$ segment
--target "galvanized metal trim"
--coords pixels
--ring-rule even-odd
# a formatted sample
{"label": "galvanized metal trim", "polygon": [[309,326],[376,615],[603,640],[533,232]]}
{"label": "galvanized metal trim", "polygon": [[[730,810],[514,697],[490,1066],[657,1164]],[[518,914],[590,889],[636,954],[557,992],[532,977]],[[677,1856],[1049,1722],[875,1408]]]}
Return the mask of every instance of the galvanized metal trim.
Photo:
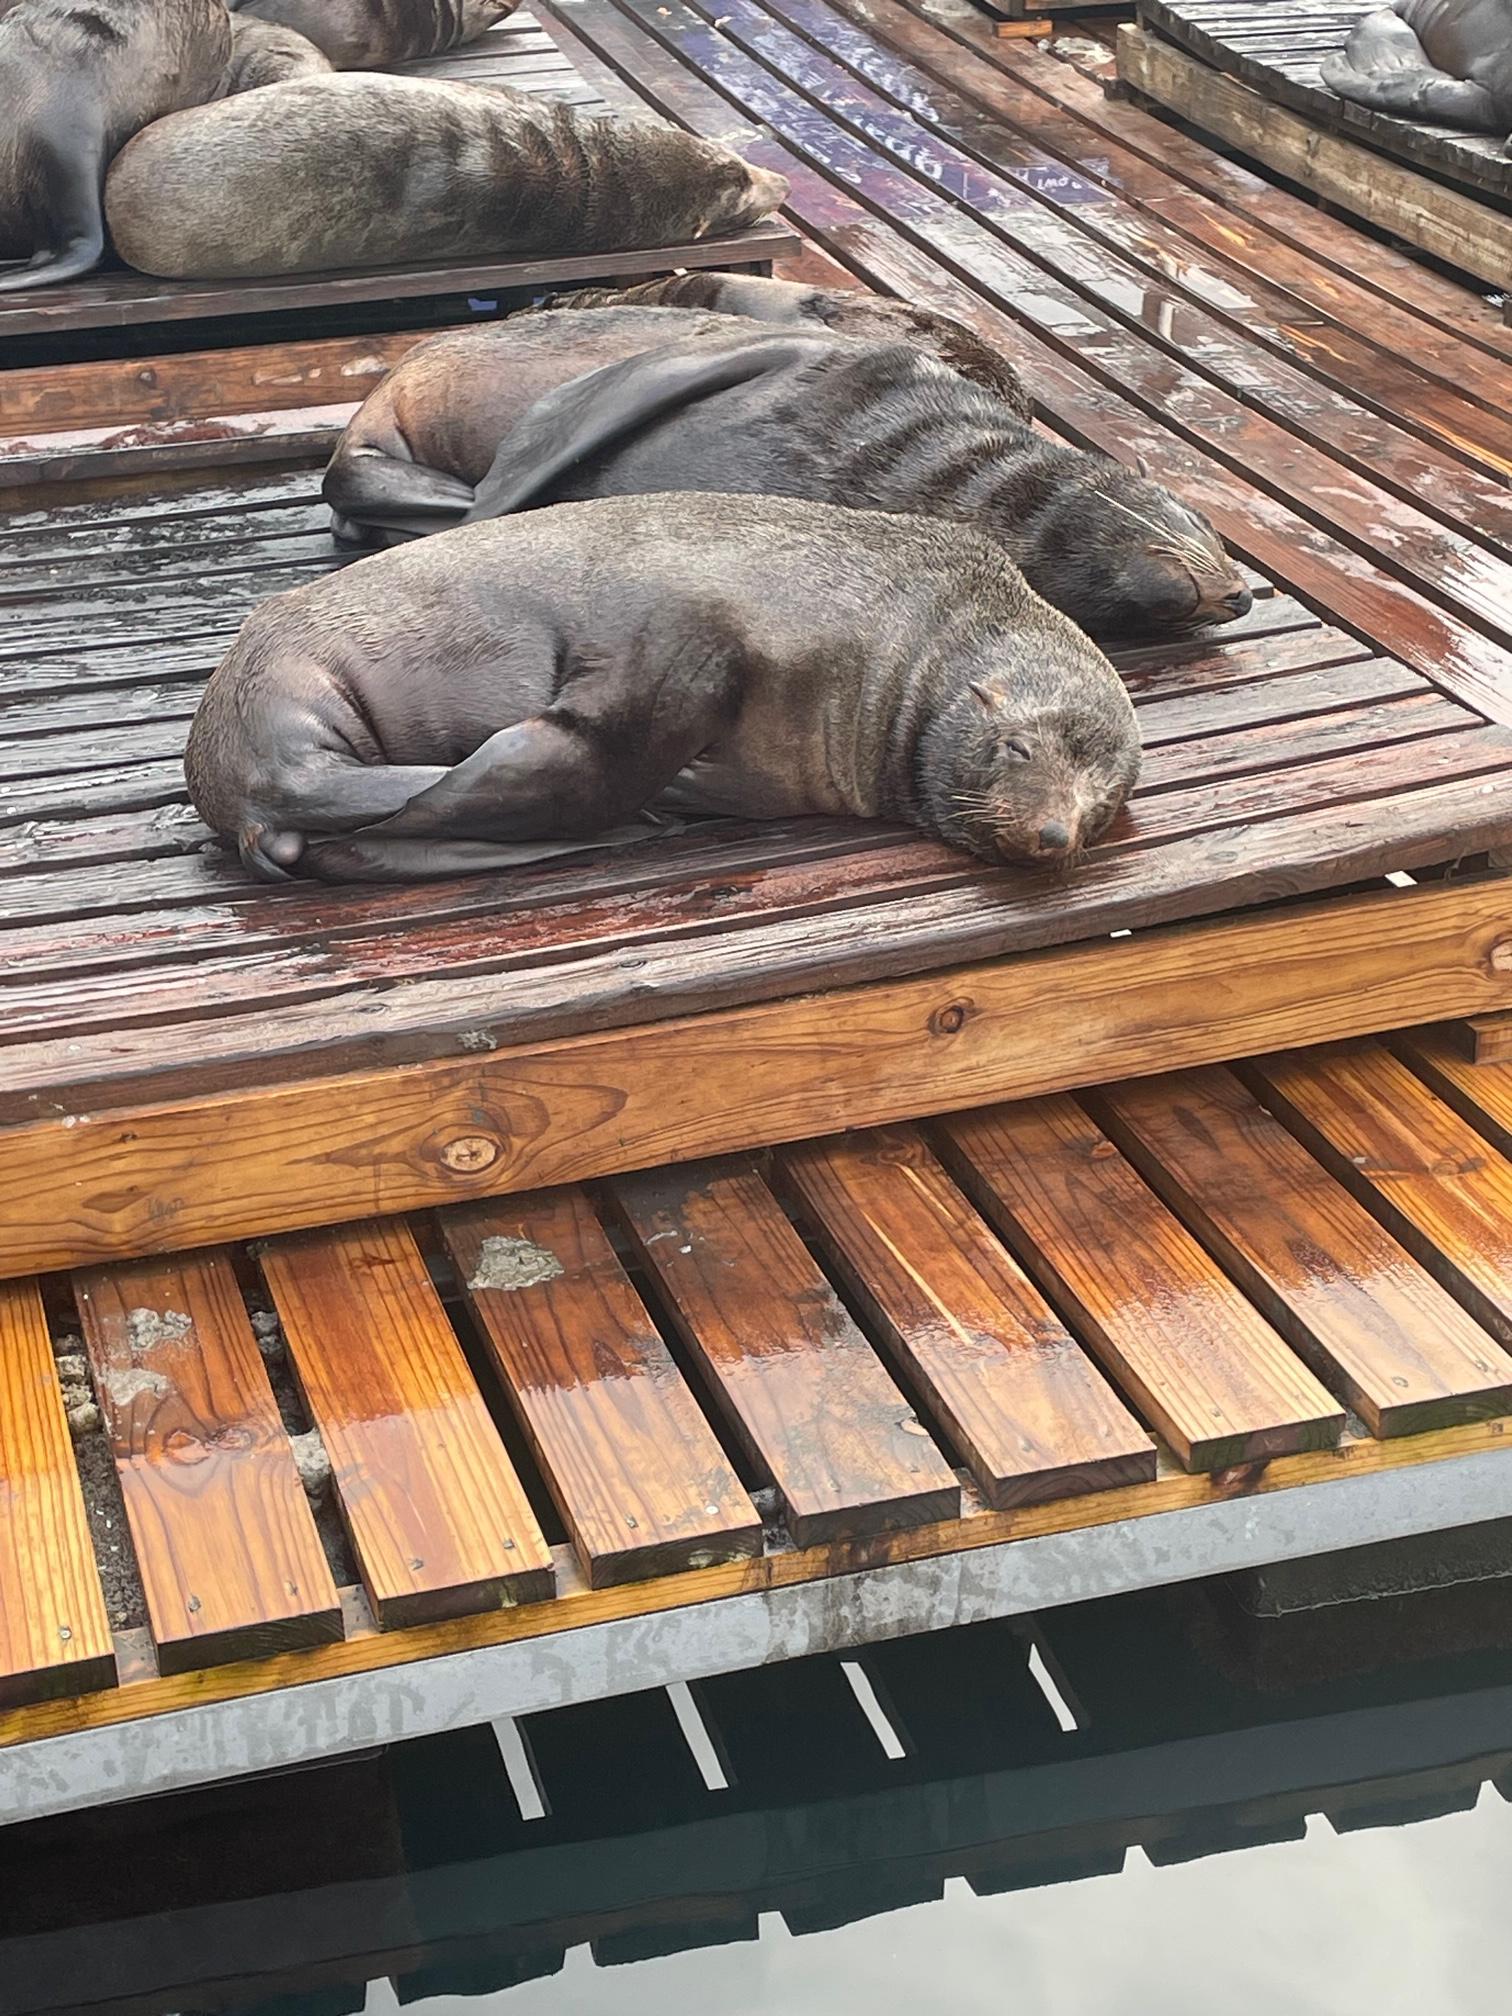
{"label": "galvanized metal trim", "polygon": [[322,1760],[373,1746],[821,1652],[1512,1516],[1512,1456],[1494,1451],[1041,1536],[608,1622],[101,1727],[0,1750],[0,1825]]}

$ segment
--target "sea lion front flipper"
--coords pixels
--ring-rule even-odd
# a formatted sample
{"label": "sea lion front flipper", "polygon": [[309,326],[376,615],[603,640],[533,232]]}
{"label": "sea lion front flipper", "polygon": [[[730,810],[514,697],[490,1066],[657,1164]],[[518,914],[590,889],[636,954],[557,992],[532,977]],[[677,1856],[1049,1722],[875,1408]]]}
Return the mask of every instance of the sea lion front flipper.
{"label": "sea lion front flipper", "polygon": [[32,136],[43,184],[43,208],[49,240],[28,264],[0,275],[0,294],[60,283],[92,271],[104,257],[105,237],[101,190],[104,166],[103,142],[97,138],[87,139],[66,129],[54,134],[38,132]]}
{"label": "sea lion front flipper", "polygon": [[613,849],[672,835],[682,830],[684,821],[647,819],[579,839],[501,842],[390,837],[373,832],[315,841],[307,845],[300,862],[300,874],[334,882],[359,881],[385,882],[417,880],[502,870],[584,852]]}
{"label": "sea lion front flipper", "polygon": [[468,523],[506,515],[537,498],[570,468],[679,407],[827,353],[834,345],[827,333],[772,333],[714,352],[672,344],[598,369],[558,387],[528,408],[504,439],[466,517]]}
{"label": "sea lion front flipper", "polygon": [[1321,67],[1322,82],[1339,96],[1373,110],[1405,118],[1449,125],[1463,130],[1505,132],[1506,116],[1495,95],[1484,84],[1451,76],[1435,67],[1414,30],[1390,8],[1367,15],[1353,30],[1343,52],[1326,59]]}
{"label": "sea lion front flipper", "polygon": [[333,535],[345,543],[368,543],[370,534],[383,535],[379,543],[392,544],[406,537],[423,537],[462,520],[473,502],[474,490],[460,478],[369,446],[348,449],[344,438],[334,452],[322,480],[322,497],[331,510]]}

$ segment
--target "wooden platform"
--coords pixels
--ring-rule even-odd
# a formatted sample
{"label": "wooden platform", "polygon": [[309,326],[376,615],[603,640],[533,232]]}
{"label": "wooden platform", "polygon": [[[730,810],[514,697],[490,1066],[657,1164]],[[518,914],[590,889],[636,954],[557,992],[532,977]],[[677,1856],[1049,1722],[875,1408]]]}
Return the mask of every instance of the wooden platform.
{"label": "wooden platform", "polygon": [[[774,255],[793,249],[793,235],[775,220],[729,239],[709,239],[663,247],[560,256],[496,257],[251,281],[210,282],[162,280],[117,267],[62,285],[12,292],[0,298],[0,365],[21,338],[76,336],[80,331],[191,323],[243,322],[237,341],[252,340],[244,318],[359,308],[435,297],[504,296],[520,302],[549,287],[615,277],[644,277],[686,267],[739,267],[767,271]],[[591,110],[605,109],[592,77],[570,63],[535,16],[515,13],[471,46],[397,68],[397,74],[436,77],[525,91]]]}
{"label": "wooden platform", "polygon": [[[1432,1032],[1388,1046],[1354,1043],[907,1125],[486,1203],[79,1272],[47,1284],[6,1287],[0,1444],[0,1818],[46,1811],[353,1747],[376,1699],[391,1737],[994,1614],[1511,1513],[1512,1069],[1469,1065]],[[114,1622],[98,1587],[50,1337],[86,1357],[118,1480],[138,1585],[113,1569]],[[324,1448],[348,1554],[317,1536],[288,1437]],[[328,1715],[282,1714],[289,1688],[317,1687]],[[427,1684],[373,1694],[373,1683],[420,1661]],[[85,1464],[91,1518],[109,1517],[98,1465]]]}

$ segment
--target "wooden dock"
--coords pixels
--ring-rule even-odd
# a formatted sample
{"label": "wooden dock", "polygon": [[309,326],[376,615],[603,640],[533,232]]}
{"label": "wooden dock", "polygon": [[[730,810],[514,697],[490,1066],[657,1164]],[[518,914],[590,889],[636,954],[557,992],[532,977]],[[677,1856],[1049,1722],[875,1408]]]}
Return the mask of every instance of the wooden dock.
{"label": "wooden dock", "polygon": [[[1512,905],[1494,858],[1512,844],[1511,333],[1473,293],[1319,213],[990,23],[881,0],[722,0],[718,15],[645,0],[557,0],[551,42],[609,105],[651,108],[789,175],[805,274],[917,297],[999,343],[1023,370],[1047,429],[1150,467],[1213,516],[1258,590],[1243,622],[1189,643],[1120,653],[1149,754],[1132,810],[1070,880],[992,870],[907,832],[818,821],[705,827],[615,857],[408,889],[251,886],[184,806],[179,754],[201,684],[256,601],[338,565],[309,461],[409,334],[293,338],[300,406],[268,352],[152,358],[172,427],[225,410],[184,466],[116,464],[105,438],[18,448],[0,572],[0,1271],[8,1401],[0,1409],[0,1819],[66,1810],[492,1718],[1512,1512],[1505,1434],[1512,1332],[1512,1066],[1473,1065],[1437,1023],[1512,1009]],[[69,1378],[92,1380],[137,1606],[108,1615],[63,1416]],[[119,377],[80,362],[0,377],[57,436]],[[289,1436],[333,1472],[323,1534],[312,1521]]]}

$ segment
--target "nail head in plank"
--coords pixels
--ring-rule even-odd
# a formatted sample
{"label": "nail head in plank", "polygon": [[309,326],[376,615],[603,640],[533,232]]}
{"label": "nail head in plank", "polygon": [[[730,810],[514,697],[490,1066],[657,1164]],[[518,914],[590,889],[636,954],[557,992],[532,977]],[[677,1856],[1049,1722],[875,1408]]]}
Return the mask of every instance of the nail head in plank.
{"label": "nail head in plank", "polygon": [[1467,1065],[1429,1038],[1404,1040],[1404,1055],[1423,1060],[1441,1097],[1406,1063],[1378,1043],[1348,1044],[1270,1056],[1243,1067],[1244,1073],[1312,1151],[1383,1219],[1389,1230],[1504,1343],[1512,1343],[1512,1164],[1503,1152],[1512,1140],[1495,1147],[1464,1113],[1495,1113],[1504,1067]]}
{"label": "nail head in plank", "polygon": [[184,1257],[81,1272],[74,1279],[76,1300],[106,1434],[110,1441],[162,1672],[178,1672],[338,1639],[342,1634],[339,1600],[227,1253],[210,1249]]}
{"label": "nail head in plank", "polygon": [[1229,1070],[1217,1068],[1121,1084],[1092,1096],[1090,1106],[1122,1151],[1320,1377],[1352,1407],[1375,1436],[1417,1432],[1512,1410],[1512,1360]]}
{"label": "nail head in plank", "polygon": [[951,1118],[940,1132],[954,1173],[1103,1362],[1105,1368],[1189,1468],[1212,1470],[1334,1444],[1345,1426],[1342,1410],[1135,1172],[1098,1126],[1068,1097],[1054,1097]]}
{"label": "nail head in plank", "polygon": [[440,1213],[440,1227],[515,1411],[594,1588],[758,1554],[762,1543],[761,1521],[621,1265],[586,1195],[575,1187],[458,1207]]}
{"label": "nail head in plank", "polygon": [[801,1545],[866,1535],[958,1516],[960,1486],[865,1338],[853,1323],[753,1165],[742,1158],[618,1178],[612,1189],[640,1252],[667,1295],[678,1331],[699,1361],[735,1434],[780,1494],[793,1538]]}
{"label": "nail head in plank", "polygon": [[116,1661],[41,1296],[34,1281],[0,1283],[0,1707],[7,1708],[57,1695],[76,1695],[116,1686]]}
{"label": "nail head in plank", "polygon": [[948,1443],[960,1453],[987,1503],[999,1509],[1154,1478],[1155,1446],[1079,1348],[1028,1278],[956,1188],[915,1127],[902,1126],[799,1145],[782,1155],[782,1169],[871,1328],[923,1399]]}
{"label": "nail head in plank", "polygon": [[339,1501],[373,1610],[385,1626],[408,1625],[551,1595],[554,1581],[550,1553],[406,1224],[386,1220],[272,1240],[261,1251],[262,1268],[286,1332],[292,1363],[329,1454]]}

